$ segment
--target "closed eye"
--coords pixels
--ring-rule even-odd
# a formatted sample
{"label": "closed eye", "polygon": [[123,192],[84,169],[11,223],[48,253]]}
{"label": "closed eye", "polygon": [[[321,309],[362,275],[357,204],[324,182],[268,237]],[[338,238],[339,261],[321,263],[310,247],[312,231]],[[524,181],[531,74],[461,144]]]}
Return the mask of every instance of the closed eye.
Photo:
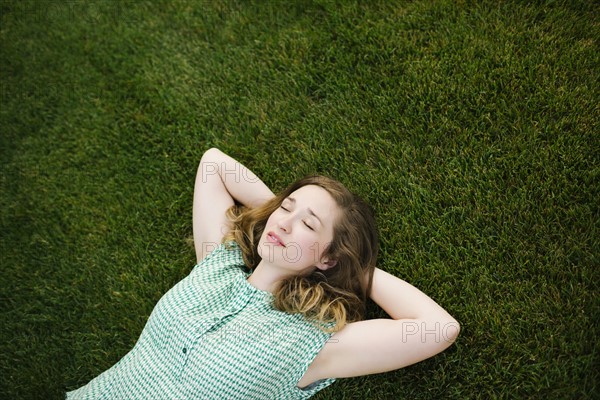
{"label": "closed eye", "polygon": [[309,225],[305,222],[304,221],[304,225],[310,229],[312,231],[314,231],[314,229]]}
{"label": "closed eye", "polygon": [[289,210],[282,205],[281,204],[280,208],[287,212],[289,212]]}

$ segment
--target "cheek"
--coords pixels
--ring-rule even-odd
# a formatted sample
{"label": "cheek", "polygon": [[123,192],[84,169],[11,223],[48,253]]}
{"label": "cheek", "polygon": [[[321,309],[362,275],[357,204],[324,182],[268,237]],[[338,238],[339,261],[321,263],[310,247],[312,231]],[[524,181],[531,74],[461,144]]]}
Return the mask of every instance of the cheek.
{"label": "cheek", "polygon": [[314,256],[316,262],[321,261],[323,255],[333,240],[330,235],[322,235],[317,239],[312,242],[311,241],[312,253]]}
{"label": "cheek", "polygon": [[319,261],[324,250],[327,244],[320,241],[313,236],[308,235],[298,243],[302,250],[302,259],[308,262],[315,263]]}
{"label": "cheek", "polygon": [[273,212],[269,217],[267,220],[263,230],[263,235],[266,237],[267,232],[272,229],[276,229],[276,223],[277,219],[276,216],[276,212]]}
{"label": "cheek", "polygon": [[267,220],[266,225],[266,227],[270,226],[273,223],[275,214],[276,214],[276,211],[275,211],[272,213],[271,214]]}

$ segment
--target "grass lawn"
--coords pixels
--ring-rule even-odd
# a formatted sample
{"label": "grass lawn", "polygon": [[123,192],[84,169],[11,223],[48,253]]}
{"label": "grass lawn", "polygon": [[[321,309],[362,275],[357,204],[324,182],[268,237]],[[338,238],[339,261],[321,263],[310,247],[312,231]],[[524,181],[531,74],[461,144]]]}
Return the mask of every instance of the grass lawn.
{"label": "grass lawn", "polygon": [[[300,176],[317,172],[335,177],[368,200],[376,209],[382,244],[380,267],[416,285],[450,311],[463,325],[456,345],[432,359],[396,372],[341,380],[317,395],[316,399],[406,399],[525,398],[558,399],[599,398],[599,191],[600,151],[599,64],[600,8],[592,1],[236,1],[75,1],[1,0],[0,5],[0,269],[0,399],[58,399],[113,365],[132,348],[159,297],[190,272],[196,258],[190,244],[192,191],[197,164],[203,152],[214,145],[243,162],[277,192]],[[383,313],[371,305],[370,317]]]}

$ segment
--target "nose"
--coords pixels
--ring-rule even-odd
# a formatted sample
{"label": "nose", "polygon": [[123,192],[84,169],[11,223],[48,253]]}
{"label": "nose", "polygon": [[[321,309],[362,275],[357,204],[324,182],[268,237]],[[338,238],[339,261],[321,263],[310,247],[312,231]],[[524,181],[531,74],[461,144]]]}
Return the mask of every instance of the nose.
{"label": "nose", "polygon": [[277,226],[283,231],[287,233],[290,233],[292,225],[292,217],[290,214],[279,219],[278,223],[277,221]]}

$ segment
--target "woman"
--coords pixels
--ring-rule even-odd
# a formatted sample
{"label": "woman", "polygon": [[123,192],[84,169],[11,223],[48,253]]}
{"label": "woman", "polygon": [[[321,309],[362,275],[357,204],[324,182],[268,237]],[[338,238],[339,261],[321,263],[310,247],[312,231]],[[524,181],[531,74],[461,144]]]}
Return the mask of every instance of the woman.
{"label": "woman", "polygon": [[[311,176],[296,182],[276,197],[259,178],[235,160],[215,148],[203,154],[196,178],[193,214],[194,242],[198,263],[189,275],[163,296],[153,311],[135,347],[114,366],[83,387],[66,395],[70,399],[198,398],[202,399],[306,399],[337,379],[389,371],[415,363],[441,352],[453,342],[459,333],[459,324],[440,306],[413,286],[375,267],[378,245],[374,219],[369,207],[338,182],[321,176]],[[362,320],[367,296],[384,309],[392,319]]]}

